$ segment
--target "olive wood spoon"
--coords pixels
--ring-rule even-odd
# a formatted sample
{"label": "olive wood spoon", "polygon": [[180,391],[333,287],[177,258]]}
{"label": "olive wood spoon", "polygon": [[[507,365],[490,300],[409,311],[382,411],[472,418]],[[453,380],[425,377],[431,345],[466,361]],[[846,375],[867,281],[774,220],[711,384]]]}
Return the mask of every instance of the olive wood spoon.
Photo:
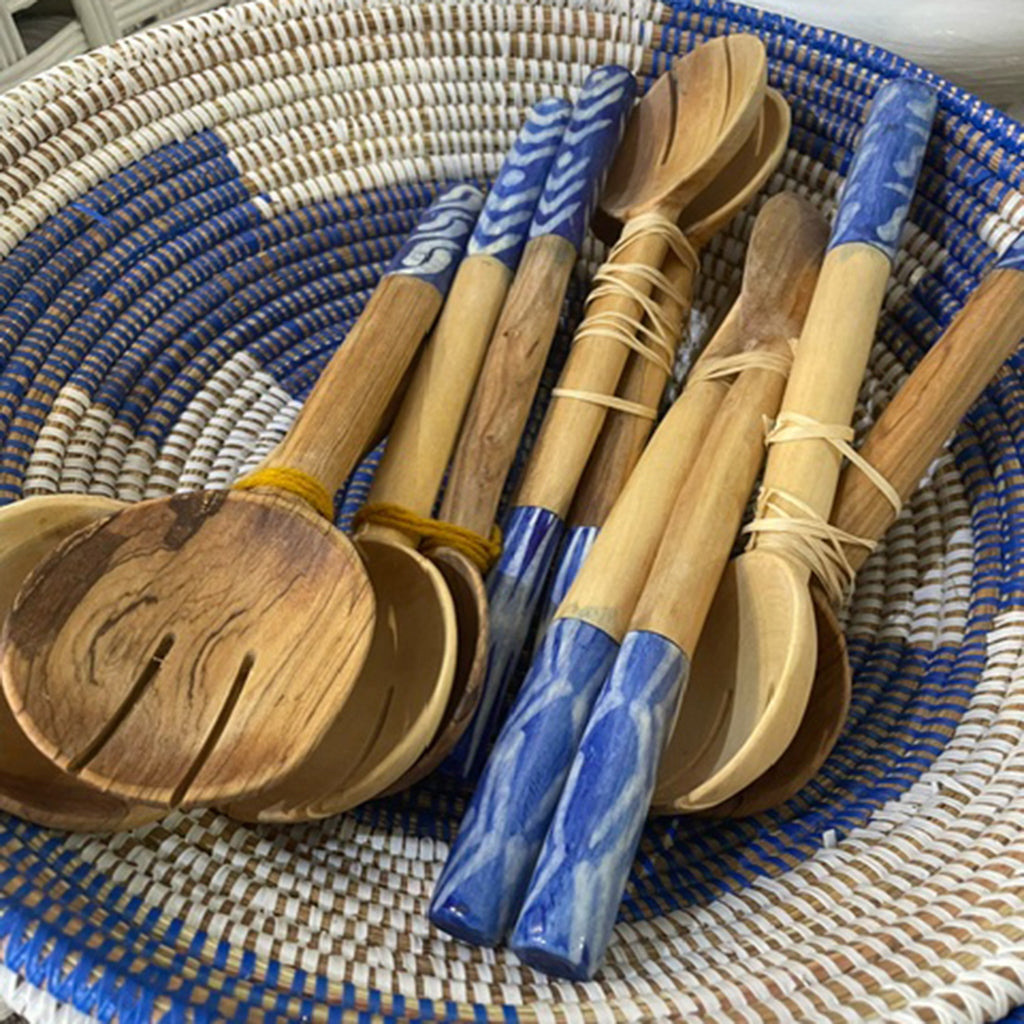
{"label": "olive wood spoon", "polygon": [[[370,520],[357,527],[355,541],[373,585],[379,615],[369,656],[344,708],[312,755],[296,771],[252,799],[229,805],[227,812],[240,820],[285,822],[323,817],[349,809],[394,785],[417,761],[438,729],[451,693],[458,647],[455,609],[447,584],[435,565],[415,548],[418,537]],[[532,110],[484,205],[434,332],[422,353],[373,478],[367,506],[397,506],[424,518],[430,515],[496,321],[524,245],[528,227],[572,109],[564,99],[548,99]]]}
{"label": "olive wood spoon", "polygon": [[[439,927],[471,942],[493,944],[501,939],[517,910],[590,707],[625,632],[675,501],[729,386],[722,378],[694,379],[670,409],[638,462],[544,640],[484,770],[434,894],[430,917]],[[788,194],[769,201],[757,222],[744,277],[745,292],[697,362],[697,368],[790,335],[796,326],[786,315],[775,315],[775,307],[806,306],[824,242],[824,229],[801,231],[807,204]]]}
{"label": "olive wood spoon", "polygon": [[[615,331],[608,331],[606,318],[638,320],[644,313],[639,297],[649,295],[653,285],[647,276],[633,272],[626,275],[637,293],[600,295],[590,302],[580,332],[569,353],[528,461],[515,503],[506,519],[505,550],[488,583],[490,633],[484,682],[479,707],[449,761],[463,779],[478,774],[502,710],[505,693],[525,645],[564,526],[563,522],[607,412],[605,405],[558,396],[560,391],[611,396],[615,390],[629,351]],[[662,75],[633,112],[603,196],[604,209],[628,222],[653,213],[675,224],[684,208],[734,156],[760,117],[766,81],[766,60],[763,44],[753,35],[734,35],[711,40],[687,54]],[[670,248],[664,233],[639,233],[610,258],[609,263],[660,269]]]}
{"label": "olive wood spoon", "polygon": [[[827,425],[849,425],[874,336],[889,274],[925,150],[936,105],[935,91],[925,83],[904,79],[887,83],[876,94],[846,179],[824,263],[801,337],[779,419],[801,416]],[[817,661],[817,631],[808,564],[779,542],[777,533],[757,533],[747,551],[731,563],[706,626],[716,655],[692,666],[715,677],[715,685],[728,694],[728,713],[720,717],[715,734],[703,737],[704,754],[690,767],[672,802],[680,811],[714,806],[743,789],[781,756],[797,731],[809,698]],[[758,519],[778,522],[779,506],[795,517],[828,521],[839,476],[841,454],[825,440],[809,439],[771,445],[760,493],[774,499]]]}
{"label": "olive wood spoon", "polygon": [[[164,811],[131,803],[90,787],[74,776],[61,770],[28,740],[10,709],[5,697],[0,693],[0,808],[41,826],[76,831],[104,831],[127,830],[158,819]],[[87,494],[65,493],[28,497],[0,509],[0,622],[6,617],[22,582],[35,567],[71,534],[121,510],[125,503]]]}
{"label": "olive wood spoon", "polygon": [[314,749],[344,705],[369,651],[375,604],[365,569],[350,540],[331,523],[331,496],[360,456],[440,307],[482,201],[478,190],[457,185],[434,203],[393,261],[352,331],[326,368],[287,435],[261,467],[285,475],[289,487],[303,486],[307,499],[275,486],[225,492],[195,492],[142,502],[74,535],[28,577],[7,619],[2,663],[3,683],[11,709],[30,740],[63,769],[124,799],[166,807],[228,801],[264,789],[295,767]]}
{"label": "olive wood spoon", "polygon": [[[894,486],[905,502],[964,415],[1024,338],[1024,234],[995,264],[933,347],[925,355],[867,435],[859,453]],[[818,660],[809,703],[794,739],[777,762],[732,799],[711,809],[711,814],[737,816],[753,814],[784,803],[810,781],[830,754],[843,728],[850,703],[852,680],[845,642],[835,610],[819,586],[813,585],[818,639]],[[847,466],[840,479],[831,520],[839,529],[869,541],[879,541],[896,518],[894,508],[856,466]],[[868,558],[868,547],[852,546],[847,553],[854,570]]]}
{"label": "olive wood spoon", "polygon": [[[568,529],[556,564],[537,629],[537,644],[573,581],[600,528],[638,460],[654,425],[650,419],[610,409],[578,487],[568,518]],[[790,110],[784,98],[775,89],[767,88],[759,124],[724,170],[684,209],[679,225],[698,255],[714,235],[737,214],[765,184],[782,159],[790,131]],[[616,396],[652,409],[660,403],[668,378],[660,366],[636,353],[630,353]],[[674,336],[681,339],[690,310],[688,302],[685,308],[663,308],[663,315],[671,318]],[[675,256],[668,256],[665,273],[685,293],[691,287],[689,275],[676,279],[672,266]]]}

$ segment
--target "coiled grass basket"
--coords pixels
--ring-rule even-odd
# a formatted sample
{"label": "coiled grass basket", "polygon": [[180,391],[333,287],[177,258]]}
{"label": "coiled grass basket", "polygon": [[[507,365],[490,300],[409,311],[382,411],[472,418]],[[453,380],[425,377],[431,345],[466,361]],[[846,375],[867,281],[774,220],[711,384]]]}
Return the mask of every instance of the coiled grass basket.
{"label": "coiled grass basket", "polygon": [[[649,825],[605,967],[593,984],[558,984],[521,966],[510,953],[472,950],[429,928],[425,908],[465,799],[438,782],[311,827],[247,828],[206,810],[112,837],[66,835],[0,817],[0,997],[33,1020],[466,1020],[953,1021],[1024,1020],[1024,906],[1024,364],[1015,358],[979,401],[861,577],[846,621],[856,683],[849,727],[819,777],[784,808],[747,821],[665,820]],[[752,30],[768,45],[771,81],[793,105],[791,148],[765,193],[793,187],[830,208],[868,99],[884,78],[932,75],[865,44],[717,0],[427,3],[266,0],[147,31],[46,72],[0,98],[0,504],[55,490],[84,490],[129,499],[230,482],[279,438],[389,258],[441,180],[492,175],[528,104],[548,92],[573,93],[590,66],[612,60],[634,67],[644,85],[704,36]],[[1024,229],[1024,128],[940,81],[941,109],[862,395],[858,426],[862,433],[999,252]],[[735,294],[755,204],[706,250],[695,307],[694,339]],[[600,249],[594,244],[581,264],[556,350],[563,351]]]}

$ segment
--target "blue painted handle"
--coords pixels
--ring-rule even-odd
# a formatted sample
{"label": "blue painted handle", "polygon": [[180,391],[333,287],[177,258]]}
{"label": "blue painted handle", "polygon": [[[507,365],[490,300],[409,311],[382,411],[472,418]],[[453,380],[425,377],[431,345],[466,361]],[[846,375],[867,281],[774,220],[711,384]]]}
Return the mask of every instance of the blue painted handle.
{"label": "blue painted handle", "polygon": [[527,238],[527,234],[546,179],[570,119],[572,105],[561,98],[549,98],[541,101],[532,108],[489,193],[467,248],[467,256],[487,254],[499,259],[511,272],[515,271]]}
{"label": "blue painted handle", "polygon": [[890,261],[894,258],[916,185],[936,110],[937,94],[931,86],[919,81],[899,79],[885,85],[876,92],[846,178],[828,248],[852,242],[868,243],[881,251]]}
{"label": "blue painted handle", "polygon": [[403,274],[418,277],[435,287],[442,296],[446,295],[484,201],[483,192],[472,186],[460,184],[451,187],[433,202],[392,260],[387,269],[386,274]]}
{"label": "blue painted handle", "polygon": [[996,269],[1007,269],[1024,270],[1024,233],[1023,231],[1003,254],[996,264]]}
{"label": "blue painted handle", "polygon": [[558,554],[554,570],[550,575],[550,582],[542,603],[542,607],[537,619],[536,638],[535,644],[539,647],[554,616],[574,582],[599,532],[599,526],[574,526],[569,531]]}
{"label": "blue painted handle", "polygon": [[635,97],[636,82],[629,70],[616,65],[606,65],[590,73],[584,83],[548,177],[529,232],[530,238],[555,234],[566,239],[578,250],[582,244],[590,216],[598,201],[604,181],[621,138]]}
{"label": "blue painted handle", "polygon": [[524,961],[545,972],[578,980],[590,979],[598,968],[610,938],[654,790],[660,758],[677,712],[689,669],[687,657],[674,643],[655,633],[635,630],[626,636],[607,682],[600,692],[582,738],[538,860],[510,945]]}
{"label": "blue painted handle", "polygon": [[495,945],[503,939],[518,910],[597,691],[611,669],[619,644],[595,626],[573,619],[557,619],[546,636],[492,752],[463,819],[458,836],[435,889],[430,911],[431,922],[454,936],[476,944]]}
{"label": "blue painted handle", "polygon": [[489,630],[486,672],[479,706],[470,724],[446,762],[446,770],[466,779],[476,778],[482,768],[490,740],[497,729],[507,689],[522,659],[532,621],[544,589],[547,576],[564,529],[563,521],[550,510],[529,507],[516,507],[511,510],[506,526],[502,556],[488,578]]}

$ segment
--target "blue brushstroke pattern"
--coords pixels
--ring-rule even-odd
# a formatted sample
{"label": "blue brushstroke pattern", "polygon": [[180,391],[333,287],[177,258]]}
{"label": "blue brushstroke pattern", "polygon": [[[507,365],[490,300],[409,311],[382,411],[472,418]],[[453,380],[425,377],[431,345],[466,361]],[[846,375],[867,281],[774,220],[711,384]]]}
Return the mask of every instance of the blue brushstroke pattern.
{"label": "blue brushstroke pattern", "polygon": [[566,597],[599,533],[599,526],[577,526],[570,528],[557,557],[554,571],[550,575],[550,581],[537,622],[535,641],[538,649],[543,640],[549,625],[562,602]]}
{"label": "blue brushstroke pattern", "polygon": [[620,65],[606,65],[589,74],[578,97],[530,227],[529,238],[555,234],[568,240],[577,250],[581,247],[591,213],[596,205],[613,157],[620,141],[635,97],[636,83],[631,73]]}
{"label": "blue brushstroke pattern", "polygon": [[514,273],[527,239],[527,234],[546,179],[571,116],[572,104],[560,98],[548,98],[534,105],[512,148],[506,157],[494,184],[489,192],[467,248],[467,256],[486,254],[498,259]]}
{"label": "blue brushstroke pattern", "polygon": [[999,269],[1009,269],[1024,270],[1024,232],[1022,232],[1005,252],[995,265]]}
{"label": "blue brushstroke pattern", "polygon": [[417,277],[434,286],[442,296],[446,295],[484,201],[483,193],[473,186],[460,184],[448,189],[430,206],[388,266],[386,274],[405,274]]}
{"label": "blue brushstroke pattern", "polygon": [[467,780],[479,775],[490,741],[498,726],[506,692],[523,655],[533,617],[543,593],[548,571],[564,529],[561,519],[549,510],[530,507],[519,507],[511,509],[505,530],[505,543],[501,558],[490,574],[487,583],[489,610],[489,637],[485,678],[480,703],[473,719],[446,762],[446,769]]}
{"label": "blue brushstroke pattern", "polygon": [[937,94],[932,87],[923,82],[907,79],[898,79],[883,86],[876,93],[846,178],[828,248],[852,242],[868,243],[881,251],[890,261],[894,258],[916,185],[936,110]]}
{"label": "blue brushstroke pattern", "polygon": [[436,886],[429,914],[434,925],[464,941],[493,947],[504,938],[522,900],[574,754],[599,689],[612,667],[619,644],[594,626],[573,618],[555,620],[532,664],[531,669],[497,741],[461,823],[459,833]]}
{"label": "blue brushstroke pattern", "polygon": [[650,804],[661,755],[677,713],[690,665],[681,648],[661,635],[645,631],[633,631],[626,636],[608,680],[602,688],[572,764],[570,773],[543,845],[509,946],[526,962],[543,971],[577,980],[588,980],[596,972],[610,938]]}

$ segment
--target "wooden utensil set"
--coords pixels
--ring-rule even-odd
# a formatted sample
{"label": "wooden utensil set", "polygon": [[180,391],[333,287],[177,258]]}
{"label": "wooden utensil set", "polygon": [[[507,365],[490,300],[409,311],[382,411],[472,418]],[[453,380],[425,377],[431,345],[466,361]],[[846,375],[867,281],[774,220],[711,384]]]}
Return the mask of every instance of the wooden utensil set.
{"label": "wooden utensil set", "polygon": [[[935,93],[921,81],[895,80],[874,95],[830,229],[810,203],[785,191],[764,202],[753,226],[739,297],[694,365],[679,396],[653,429],[686,322],[700,248],[769,181],[786,148],[789,107],[766,83],[766,52],[754,36],[713,39],[673,64],[634,107],[636,81],[623,67],[600,67],[585,80],[574,105],[552,98],[535,105],[487,196],[463,184],[441,194],[399,252],[281,444],[230,492],[184,493],[131,506],[83,495],[38,496],[0,510],[0,616],[4,617],[0,706],[0,807],[45,825],[86,831],[136,827],[177,806],[215,805],[241,821],[292,822],[332,815],[437,772],[475,784],[460,830],[434,892],[429,916],[438,927],[475,944],[507,943],[527,962],[548,973],[585,980],[600,966],[648,813],[751,814],[785,801],[814,775],[840,735],[852,685],[836,610],[875,541],[880,539],[956,424],[1024,335],[1024,240],[1007,250],[854,453],[850,421],[935,113]],[[493,525],[597,200],[594,230],[614,246],[596,281],[497,543]],[[351,539],[333,527],[333,495],[379,436],[383,422],[388,444]],[[763,468],[745,553],[729,559]],[[533,660],[517,695],[508,691],[534,634]]]}

